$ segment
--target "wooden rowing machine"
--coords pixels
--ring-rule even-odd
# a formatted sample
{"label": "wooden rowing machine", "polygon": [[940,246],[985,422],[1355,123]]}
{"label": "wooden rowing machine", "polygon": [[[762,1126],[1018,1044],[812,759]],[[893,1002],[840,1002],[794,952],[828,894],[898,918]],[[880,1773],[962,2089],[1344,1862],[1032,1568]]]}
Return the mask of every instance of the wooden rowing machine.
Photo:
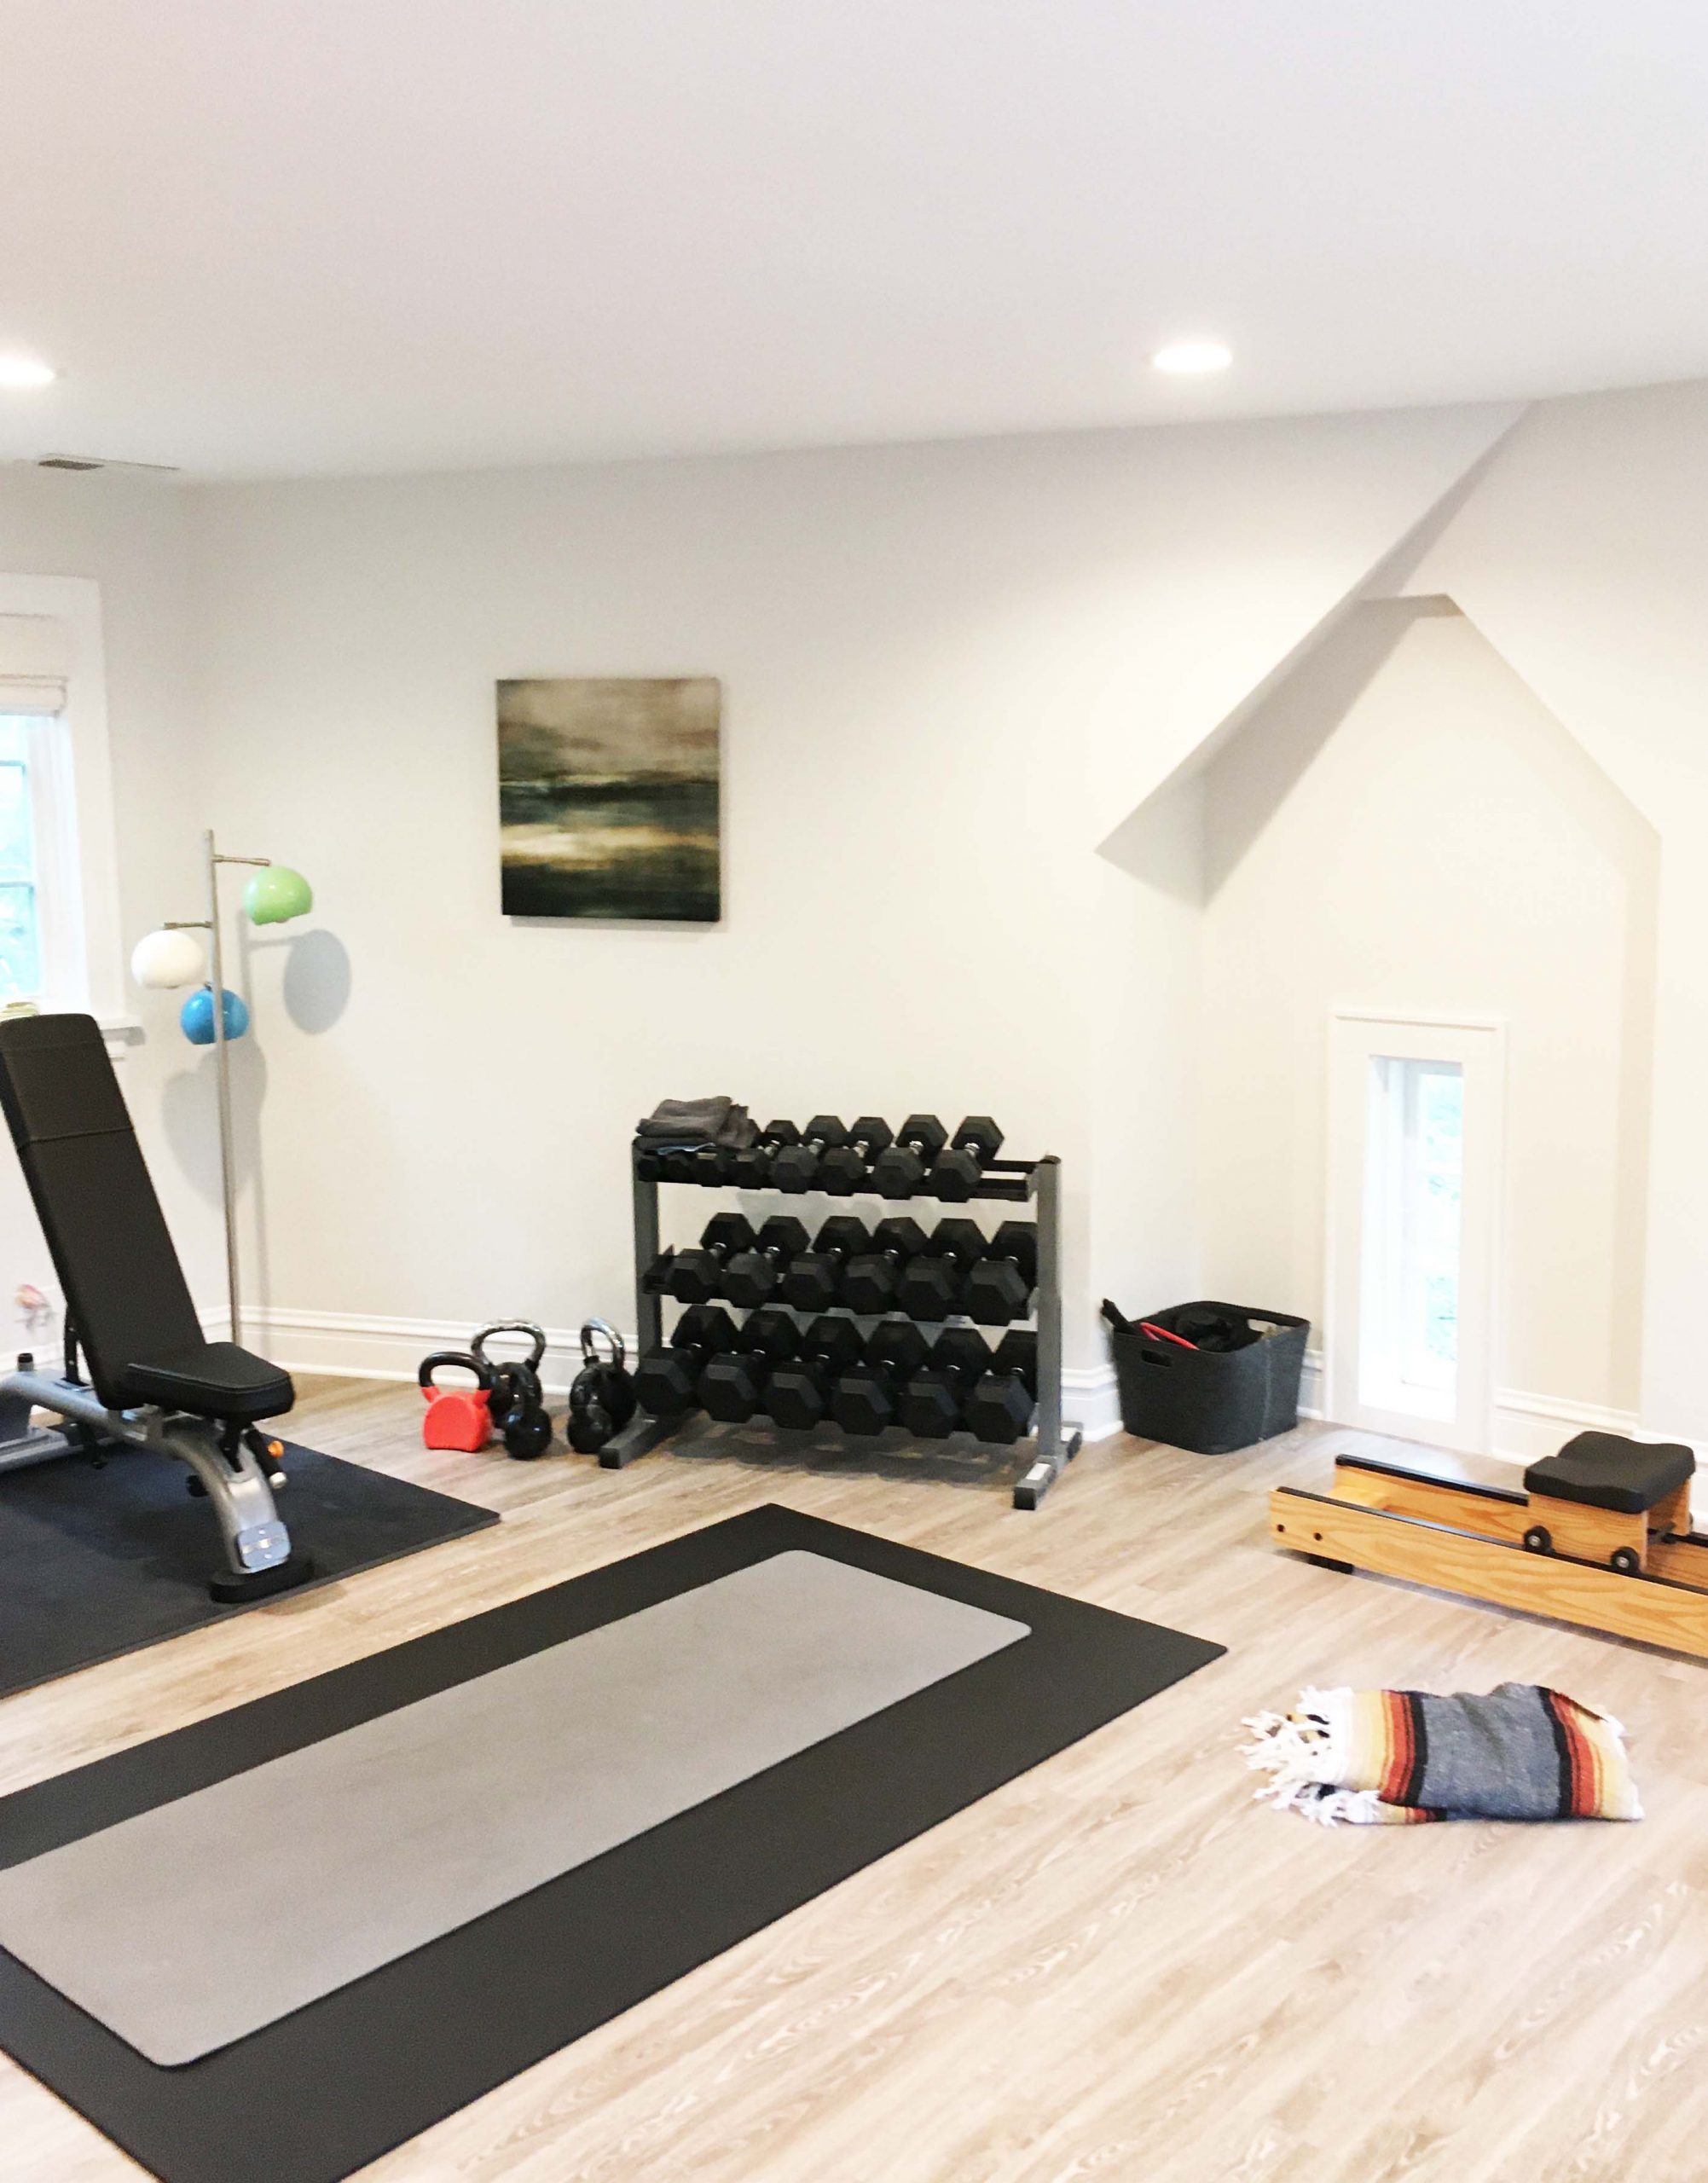
{"label": "wooden rowing machine", "polygon": [[1271,1492],[1270,1531],[1277,1543],[1328,1566],[1390,1575],[1708,1659],[1708,1537],[1690,1529],[1690,1481],[1696,1466],[1693,1451],[1682,1445],[1640,1443],[1613,1434],[1589,1431],[1526,1469],[1522,1492],[1474,1476],[1449,1458],[1402,1465],[1350,1454],[1337,1456],[1333,1491],[1324,1495],[1282,1486]]}

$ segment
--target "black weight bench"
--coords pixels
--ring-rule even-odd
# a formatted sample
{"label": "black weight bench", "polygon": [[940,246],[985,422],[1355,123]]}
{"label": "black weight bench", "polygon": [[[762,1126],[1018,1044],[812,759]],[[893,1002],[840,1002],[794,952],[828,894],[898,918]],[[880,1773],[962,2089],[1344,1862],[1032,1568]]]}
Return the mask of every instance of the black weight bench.
{"label": "black weight bench", "polygon": [[[294,1554],[272,1497],[281,1450],[257,1428],[294,1406],[294,1387],[284,1370],[234,1344],[206,1340],[98,1025],[87,1015],[49,1015],[0,1022],[0,1101],[67,1302],[67,1369],[59,1377],[38,1370],[27,1355],[0,1384],[0,1470],[108,1445],[155,1447],[184,1462],[218,1520],[228,1566],[210,1584],[216,1598],[230,1599],[287,1589],[312,1573],[307,1559]],[[36,1408],[67,1421],[60,1429],[32,1426]]]}

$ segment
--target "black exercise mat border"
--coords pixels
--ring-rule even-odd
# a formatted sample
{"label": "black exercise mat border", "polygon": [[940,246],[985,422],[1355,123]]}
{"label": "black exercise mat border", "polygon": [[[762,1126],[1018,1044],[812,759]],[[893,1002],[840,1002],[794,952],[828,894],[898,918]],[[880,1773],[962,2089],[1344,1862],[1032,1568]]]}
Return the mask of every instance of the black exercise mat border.
{"label": "black exercise mat border", "polygon": [[772,1504],[720,1522],[0,1799],[0,1866],[8,1866],[778,1553],[802,1548],[1028,1623],[1033,1636],[912,1696],[212,2056],[177,2070],[158,2068],[0,1950],[0,2047],[165,2183],[335,2183],[1211,1660],[1225,1647]]}

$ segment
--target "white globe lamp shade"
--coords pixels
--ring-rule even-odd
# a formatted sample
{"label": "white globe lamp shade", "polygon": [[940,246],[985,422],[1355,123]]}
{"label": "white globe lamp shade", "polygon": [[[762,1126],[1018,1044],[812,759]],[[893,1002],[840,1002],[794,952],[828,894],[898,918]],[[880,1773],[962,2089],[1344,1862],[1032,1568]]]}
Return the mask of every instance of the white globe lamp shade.
{"label": "white globe lamp shade", "polygon": [[160,929],[146,935],[134,949],[130,966],[132,977],[140,987],[155,989],[174,989],[194,983],[206,977],[205,951],[200,938],[188,931]]}

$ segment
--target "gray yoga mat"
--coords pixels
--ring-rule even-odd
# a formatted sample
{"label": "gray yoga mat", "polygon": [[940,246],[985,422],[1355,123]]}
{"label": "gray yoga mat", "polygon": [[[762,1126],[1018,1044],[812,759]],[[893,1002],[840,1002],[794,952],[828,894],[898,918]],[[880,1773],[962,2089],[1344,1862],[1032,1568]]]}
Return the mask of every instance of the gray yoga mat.
{"label": "gray yoga mat", "polygon": [[0,1873],[0,1944],[156,2064],[176,2067],[209,2054],[1030,1634],[1025,1624],[804,1550],[790,1549]]}

